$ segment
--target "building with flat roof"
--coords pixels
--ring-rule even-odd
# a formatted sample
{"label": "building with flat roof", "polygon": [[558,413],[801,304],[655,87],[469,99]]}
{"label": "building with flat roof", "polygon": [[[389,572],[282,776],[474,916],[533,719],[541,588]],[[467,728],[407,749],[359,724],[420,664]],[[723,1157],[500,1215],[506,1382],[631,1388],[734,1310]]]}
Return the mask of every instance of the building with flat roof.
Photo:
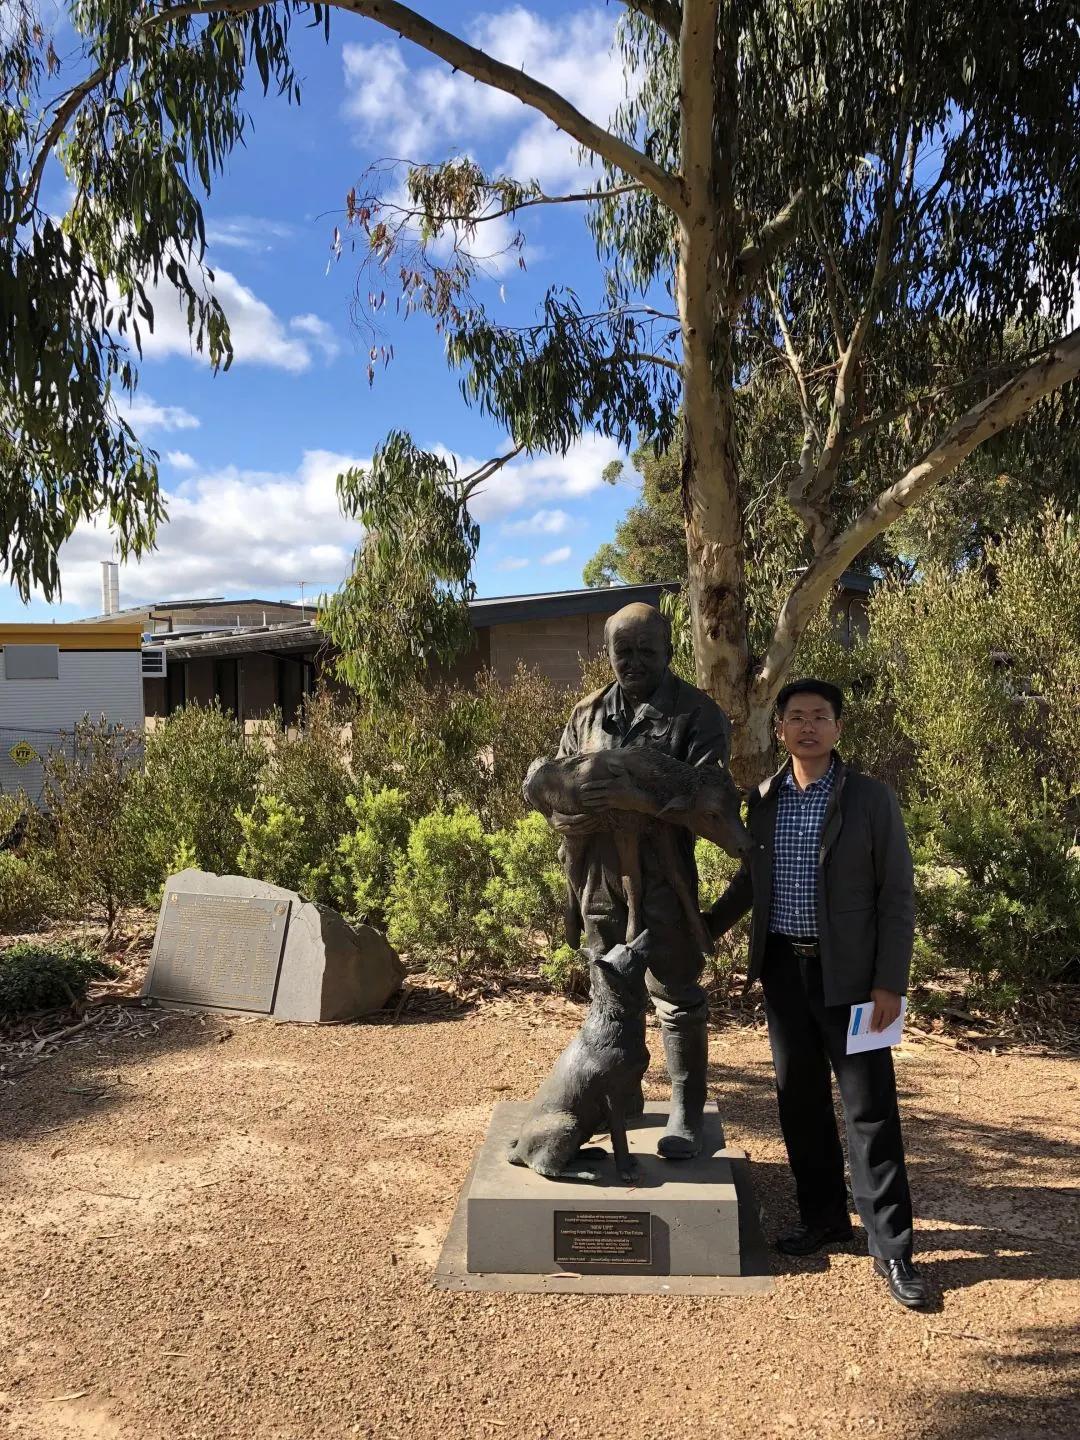
{"label": "building with flat roof", "polygon": [[112,618],[108,623],[93,627],[80,624],[0,624],[0,793],[26,792],[36,803],[40,798],[43,782],[42,760],[47,752],[61,745],[69,749],[75,726],[85,715],[140,731],[144,725],[143,630],[138,620]]}
{"label": "building with flat roof", "polygon": [[[331,649],[311,619],[297,617],[294,606],[292,615],[226,629],[221,625],[147,634],[144,652],[146,716],[163,717],[190,700],[206,704],[216,699],[244,721],[263,719],[277,708],[288,724],[294,721],[305,697],[323,680],[332,684]],[[604,625],[611,614],[634,601],[658,606],[663,592],[677,590],[675,583],[617,586],[473,600],[469,606],[474,636],[473,648],[451,668],[433,667],[432,678],[469,685],[483,669],[499,680],[509,680],[521,664],[536,670],[555,683],[572,688],[580,678],[582,664],[603,650]],[[845,639],[865,623],[866,600],[873,583],[867,576],[846,575],[834,599],[834,617]],[[271,602],[243,601],[250,607],[268,606]],[[168,612],[177,619],[179,606]],[[229,608],[242,602],[223,602]]]}

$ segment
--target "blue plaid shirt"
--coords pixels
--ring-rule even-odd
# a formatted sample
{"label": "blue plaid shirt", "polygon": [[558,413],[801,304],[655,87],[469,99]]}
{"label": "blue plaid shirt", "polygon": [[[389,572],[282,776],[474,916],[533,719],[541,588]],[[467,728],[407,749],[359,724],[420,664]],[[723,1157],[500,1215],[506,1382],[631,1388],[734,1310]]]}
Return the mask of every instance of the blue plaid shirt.
{"label": "blue plaid shirt", "polygon": [[792,771],[788,770],[779,788],[774,837],[774,852],[769,931],[796,937],[816,937],[818,933],[816,905],[817,889],[817,864],[822,830],[838,767],[834,758],[826,774],[802,790],[796,784]]}

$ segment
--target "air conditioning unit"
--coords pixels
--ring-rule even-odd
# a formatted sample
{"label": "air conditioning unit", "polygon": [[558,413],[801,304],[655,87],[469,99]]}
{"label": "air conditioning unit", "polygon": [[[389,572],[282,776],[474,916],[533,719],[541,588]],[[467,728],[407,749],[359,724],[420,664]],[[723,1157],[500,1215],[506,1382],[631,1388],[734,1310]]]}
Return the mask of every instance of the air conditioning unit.
{"label": "air conditioning unit", "polygon": [[141,653],[142,665],[141,670],[142,678],[165,678],[167,671],[166,653],[164,647],[151,649],[144,648]]}

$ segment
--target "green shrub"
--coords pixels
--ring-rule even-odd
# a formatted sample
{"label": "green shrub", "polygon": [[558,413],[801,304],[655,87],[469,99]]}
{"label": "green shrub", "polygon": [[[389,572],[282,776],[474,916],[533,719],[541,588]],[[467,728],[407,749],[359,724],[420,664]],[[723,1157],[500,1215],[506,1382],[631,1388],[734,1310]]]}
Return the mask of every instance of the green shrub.
{"label": "green shrub", "polygon": [[[293,877],[274,882],[303,890],[307,898],[326,903],[333,902],[334,858],[341,839],[351,830],[354,820],[347,804],[353,785],[350,769],[348,725],[353,712],[329,695],[323,694],[305,701],[300,730],[283,732],[275,723],[266,730],[267,762],[259,778],[260,792],[280,803],[286,811],[302,817],[302,824],[288,839],[275,872]],[[245,843],[251,843],[246,831]]]}
{"label": "green shrub", "polygon": [[944,814],[931,806],[916,807],[908,814],[916,862],[918,938],[914,976],[916,983],[939,978],[948,971],[961,969],[968,1002],[995,1011],[1006,1010],[1025,994],[1040,993],[1048,983],[1080,979],[1080,859],[1069,835],[1045,819],[1018,819],[985,802],[961,806]]}
{"label": "green shrub", "polygon": [[36,928],[58,912],[60,898],[52,872],[43,866],[41,854],[32,853],[26,857],[7,851],[0,851],[0,932],[16,932]]}
{"label": "green shrub", "polygon": [[267,762],[267,751],[261,743],[247,743],[239,723],[215,703],[208,706],[193,704],[180,708],[146,736],[144,769],[125,806],[125,825],[142,857],[141,872],[143,893],[160,890],[180,847],[197,858],[198,867],[217,873],[234,873],[244,836],[236,811],[249,812],[255,803],[260,776]]}
{"label": "green shrub", "polygon": [[509,682],[501,682],[482,671],[472,688],[450,685],[414,685],[403,688],[393,714],[361,707],[352,720],[352,771],[357,781],[366,781],[374,788],[399,788],[407,795],[413,816],[464,805],[476,811],[489,829],[507,825],[525,814],[522,786],[528,764],[539,755],[553,753],[575,697],[523,665]]}
{"label": "green shrub", "polygon": [[485,888],[485,905],[509,930],[519,926],[526,937],[532,932],[541,931],[551,952],[558,946],[566,908],[566,881],[558,857],[558,839],[544,818],[534,811],[489,837],[489,844],[497,872]]}
{"label": "green shrub", "polygon": [[335,898],[344,911],[357,920],[383,928],[386,922],[385,911],[395,873],[404,856],[409,839],[410,821],[406,796],[402,790],[393,788],[376,789],[366,783],[362,794],[347,796],[347,806],[355,821],[355,829],[341,839],[337,847],[338,863],[334,879]]}
{"label": "green shrub", "polygon": [[507,960],[516,950],[516,938],[485,906],[485,891],[493,873],[490,849],[478,815],[462,805],[450,813],[438,809],[417,821],[411,829],[406,854],[397,868],[387,905],[389,941],[416,964],[458,980],[507,969]]}
{"label": "green shrub", "polygon": [[126,820],[130,798],[138,783],[137,765],[142,749],[142,735],[109,723],[104,716],[96,722],[86,717],[74,729],[71,754],[61,747],[47,753],[44,763],[44,796],[52,831],[51,861],[57,879],[74,905],[102,911],[111,931],[122,906],[143,898],[142,873],[144,858],[139,837]]}
{"label": "green shrub", "polygon": [[585,952],[564,943],[553,949],[540,965],[540,974],[552,988],[572,996],[582,996],[588,994],[588,957]]}
{"label": "green shrub", "polygon": [[73,1004],[85,998],[90,983],[96,979],[110,978],[118,973],[114,966],[92,952],[68,944],[45,945],[22,942],[0,951],[0,1019],[11,1020],[32,1012]]}
{"label": "green shrub", "polygon": [[234,815],[243,836],[237,859],[239,873],[255,879],[297,890],[302,889],[301,834],[305,825],[305,816],[273,794],[259,795],[250,811],[237,810]]}

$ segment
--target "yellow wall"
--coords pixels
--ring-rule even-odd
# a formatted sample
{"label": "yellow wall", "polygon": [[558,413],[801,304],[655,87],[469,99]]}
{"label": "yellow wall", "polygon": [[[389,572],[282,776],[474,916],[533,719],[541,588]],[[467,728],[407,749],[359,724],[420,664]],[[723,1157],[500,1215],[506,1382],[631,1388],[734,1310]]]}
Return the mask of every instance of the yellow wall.
{"label": "yellow wall", "polygon": [[63,651],[141,650],[142,624],[138,621],[125,620],[91,627],[79,624],[0,624],[0,645],[56,645]]}

